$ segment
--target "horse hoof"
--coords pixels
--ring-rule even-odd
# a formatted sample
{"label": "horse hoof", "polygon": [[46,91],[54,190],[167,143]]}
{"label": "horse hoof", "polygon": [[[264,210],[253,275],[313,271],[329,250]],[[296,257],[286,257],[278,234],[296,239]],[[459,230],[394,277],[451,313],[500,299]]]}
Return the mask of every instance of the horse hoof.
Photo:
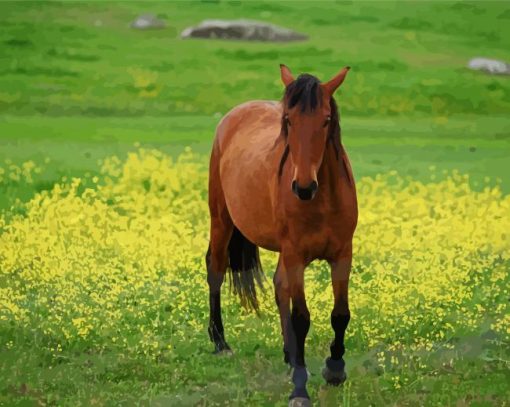
{"label": "horse hoof", "polygon": [[222,355],[229,356],[233,354],[233,352],[227,343],[223,342],[225,343],[216,344],[215,349],[213,352],[214,355]]}
{"label": "horse hoof", "polygon": [[289,401],[289,407],[311,407],[312,405],[310,399],[302,397],[296,397],[290,400]]}
{"label": "horse hoof", "polygon": [[330,385],[334,386],[338,386],[346,381],[347,377],[345,370],[335,371],[332,370],[325,366],[322,371],[322,375],[326,382]]}

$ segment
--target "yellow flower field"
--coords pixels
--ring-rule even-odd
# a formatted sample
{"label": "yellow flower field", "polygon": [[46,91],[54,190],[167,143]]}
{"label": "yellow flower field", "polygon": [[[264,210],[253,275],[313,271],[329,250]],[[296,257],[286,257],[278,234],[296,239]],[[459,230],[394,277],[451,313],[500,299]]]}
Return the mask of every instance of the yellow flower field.
{"label": "yellow flower field", "polygon": [[[100,352],[116,349],[126,355],[150,360],[177,355],[189,341],[210,348],[207,336],[208,299],[204,258],[208,243],[207,157],[197,156],[188,149],[176,160],[158,151],[140,149],[128,155],[126,162],[114,157],[103,161],[100,177],[77,178],[54,185],[52,190],[39,193],[23,206],[22,214],[7,212],[0,217],[0,324],[5,332],[27,332],[53,361],[65,350],[84,349]],[[509,286],[510,196],[502,194],[498,187],[487,187],[481,191],[471,189],[467,175],[450,174],[442,180],[423,183],[392,173],[357,181],[361,217],[356,234],[350,301],[352,317],[347,333],[347,353],[378,349],[378,358],[383,368],[387,355],[390,364],[400,364],[395,352],[430,351],[438,343],[447,348],[453,337],[492,330],[505,340],[510,340]],[[234,349],[242,349],[250,340],[268,348],[281,349],[278,320],[270,283],[276,260],[276,254],[262,252],[262,263],[268,277],[266,294],[262,298],[262,319],[246,313],[225,285],[224,308],[227,337]],[[306,288],[312,319],[311,340],[325,350],[332,336],[329,320],[332,298],[327,264],[317,263],[306,272]],[[2,346],[17,347],[17,336],[13,333]],[[412,359],[416,369],[426,368],[426,359]],[[395,375],[393,379],[396,388],[402,384]],[[309,345],[307,352],[314,353],[313,345]]]}

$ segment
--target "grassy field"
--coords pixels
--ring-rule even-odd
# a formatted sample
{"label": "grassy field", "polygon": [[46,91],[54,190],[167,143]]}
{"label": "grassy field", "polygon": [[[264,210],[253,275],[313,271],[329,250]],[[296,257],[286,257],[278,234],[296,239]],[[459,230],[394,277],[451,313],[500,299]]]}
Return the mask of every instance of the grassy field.
{"label": "grassy field", "polygon": [[[503,2],[297,2],[253,2],[199,1],[190,3],[97,2],[87,3],[0,2],[0,261],[0,405],[265,405],[285,405],[290,386],[288,372],[283,364],[277,315],[269,283],[261,320],[244,312],[225,286],[225,332],[235,352],[231,358],[214,357],[207,335],[207,290],[203,258],[207,245],[208,218],[206,202],[207,157],[217,122],[232,106],[250,99],[280,99],[282,92],[278,64],[285,63],[295,72],[308,72],[326,79],[348,64],[353,68],[336,98],[341,108],[343,136],[359,186],[360,212],[351,294],[352,318],[347,337],[347,383],[340,388],[326,388],[319,373],[332,336],[328,315],[332,303],[327,266],[319,262],[306,274],[313,326],[306,344],[311,394],[317,405],[507,405],[510,398],[509,242],[510,212],[510,79],[471,71],[464,66],[472,56],[507,59],[510,46],[510,6]],[[206,18],[235,18],[266,20],[310,35],[307,42],[276,44],[178,39],[181,30]],[[141,32],[129,28],[130,21],[143,12],[154,12],[167,22],[167,29]],[[263,266],[270,282],[276,261],[274,254],[263,252]]]}

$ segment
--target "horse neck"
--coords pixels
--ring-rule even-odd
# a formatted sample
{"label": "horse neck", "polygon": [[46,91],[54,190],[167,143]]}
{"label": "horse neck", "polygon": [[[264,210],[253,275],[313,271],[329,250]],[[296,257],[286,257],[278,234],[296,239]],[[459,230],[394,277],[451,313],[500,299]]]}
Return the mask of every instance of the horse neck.
{"label": "horse neck", "polygon": [[325,188],[331,193],[337,190],[337,186],[340,178],[340,173],[339,166],[340,168],[339,160],[341,160],[341,151],[342,147],[340,143],[340,151],[336,151],[332,143],[328,141],[324,154],[324,156],[318,175],[318,181],[320,188]]}

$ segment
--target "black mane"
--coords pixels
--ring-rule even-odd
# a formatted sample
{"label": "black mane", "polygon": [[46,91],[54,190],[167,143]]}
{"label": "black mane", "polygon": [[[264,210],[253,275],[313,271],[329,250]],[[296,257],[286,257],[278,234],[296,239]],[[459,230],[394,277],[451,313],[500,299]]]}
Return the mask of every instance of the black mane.
{"label": "black mane", "polygon": [[302,74],[286,88],[284,99],[290,109],[299,104],[302,113],[313,111],[322,104],[322,90],[319,79],[309,74]]}

